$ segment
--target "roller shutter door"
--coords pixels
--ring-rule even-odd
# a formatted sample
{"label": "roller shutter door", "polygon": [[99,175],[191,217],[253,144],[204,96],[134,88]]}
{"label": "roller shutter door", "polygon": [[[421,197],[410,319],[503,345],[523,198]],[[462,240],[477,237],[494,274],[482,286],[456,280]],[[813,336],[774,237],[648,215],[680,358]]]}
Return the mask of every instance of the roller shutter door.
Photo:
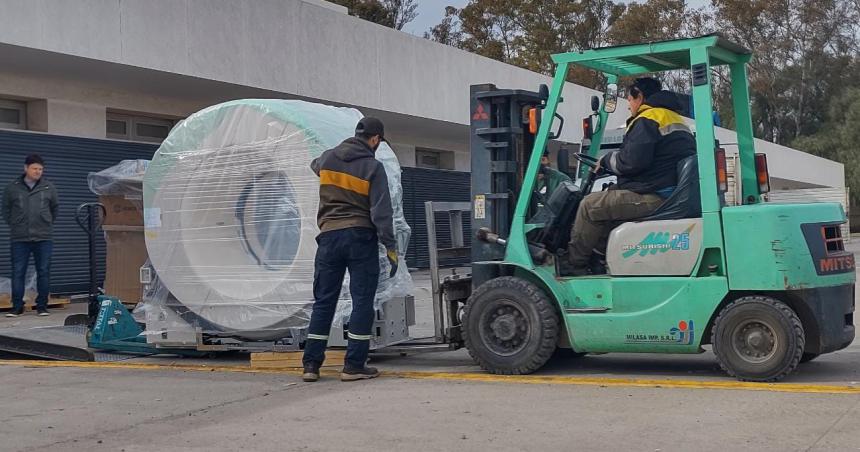
{"label": "roller shutter door", "polygon": [[[54,233],[55,243],[51,275],[52,293],[82,293],[87,291],[89,275],[87,237],[77,224],[74,217],[77,208],[81,203],[97,201],[97,197],[88,190],[87,174],[112,166],[125,159],[151,159],[158,146],[151,144],[69,137],[35,133],[5,131],[0,129],[0,183],[2,187],[21,174],[25,156],[32,153],[39,153],[46,161],[45,177],[52,181],[57,188],[60,200],[60,209]],[[5,223],[0,222],[0,276],[9,277],[11,273],[9,253],[9,231]],[[105,243],[101,238],[97,244],[99,281],[103,280]]]}

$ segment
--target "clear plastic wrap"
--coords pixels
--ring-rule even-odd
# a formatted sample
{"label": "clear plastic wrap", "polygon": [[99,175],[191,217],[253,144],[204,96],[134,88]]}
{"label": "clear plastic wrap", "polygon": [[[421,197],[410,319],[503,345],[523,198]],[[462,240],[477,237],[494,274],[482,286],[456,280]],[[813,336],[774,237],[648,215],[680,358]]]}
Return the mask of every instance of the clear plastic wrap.
{"label": "clear plastic wrap", "polygon": [[97,195],[103,196],[110,195],[117,195],[126,197],[129,199],[142,199],[142,185],[144,176],[149,165],[150,160],[124,160],[116,165],[95,173],[89,173],[88,178],[88,184],[90,191]]}
{"label": "clear plastic wrap", "polygon": [[[25,303],[29,304],[34,303],[38,294],[37,285],[37,277],[34,265],[28,266],[25,278],[25,292],[24,297]],[[11,300],[11,291],[12,293],[11,278],[0,277],[0,296],[7,297]]]}
{"label": "clear plastic wrap", "polygon": [[[194,114],[175,127],[155,155],[145,175],[143,187],[145,233],[149,257],[158,279],[138,309],[148,318],[179,318],[208,334],[258,340],[278,339],[308,324],[313,301],[313,264],[316,247],[319,180],[309,167],[311,160],[351,135],[361,115],[357,110],[291,100],[239,100],[217,105]],[[403,216],[399,166],[392,150],[385,144],[376,153],[385,166],[391,188],[401,266],[393,279],[388,277],[388,264],[381,249],[381,278],[376,303],[412,292],[412,281],[404,262],[410,231]],[[349,312],[348,290],[342,291],[338,322]]]}

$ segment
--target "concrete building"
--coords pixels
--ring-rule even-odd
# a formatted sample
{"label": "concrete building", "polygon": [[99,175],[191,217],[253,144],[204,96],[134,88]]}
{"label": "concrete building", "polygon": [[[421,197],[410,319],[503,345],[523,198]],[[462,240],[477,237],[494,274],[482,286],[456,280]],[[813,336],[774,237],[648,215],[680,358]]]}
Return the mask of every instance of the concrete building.
{"label": "concrete building", "polygon": [[[504,88],[536,89],[547,77],[348,16],[345,8],[317,0],[0,0],[0,108],[18,107],[27,112],[18,126],[34,132],[103,139],[155,140],[170,123],[206,106],[234,98],[253,97],[296,98],[354,107],[385,119],[404,166],[419,165],[467,171],[470,167],[467,146],[469,84],[490,82]],[[776,188],[844,186],[843,165],[759,140],[758,148],[769,155]],[[578,118],[586,116],[592,90],[568,83],[561,112],[569,121],[562,140],[579,142]],[[626,112],[620,107],[612,121],[622,123]],[[733,142],[730,131],[718,132],[724,141]]]}
{"label": "concrete building", "polygon": [[[0,176],[7,178],[17,173],[24,152],[52,150],[47,175],[62,177],[67,185],[60,229],[71,238],[59,248],[55,264],[64,270],[52,278],[61,290],[79,289],[86,278],[86,244],[73,220],[75,204],[92,198],[85,184],[87,171],[97,171],[124,158],[148,158],[177,121],[207,106],[238,98],[291,98],[353,107],[383,119],[402,165],[439,170],[469,171],[469,86],[489,82],[501,88],[536,90],[541,83],[552,83],[548,77],[349,16],[345,8],[320,0],[0,0]],[[844,165],[760,140],[757,149],[768,154],[774,189],[844,187]],[[581,141],[580,118],[587,116],[593,90],[567,83],[559,113],[569,120],[560,140],[575,143]],[[627,112],[622,103],[609,126],[623,124]],[[735,143],[732,131],[717,130],[722,142]],[[461,188],[449,200],[467,200],[468,188]],[[0,274],[8,274],[7,259],[0,259]],[[414,219],[422,222],[420,209],[415,209]],[[416,249],[426,245],[418,235]],[[5,239],[5,227],[0,227],[0,240]],[[432,193],[451,191],[447,186]]]}

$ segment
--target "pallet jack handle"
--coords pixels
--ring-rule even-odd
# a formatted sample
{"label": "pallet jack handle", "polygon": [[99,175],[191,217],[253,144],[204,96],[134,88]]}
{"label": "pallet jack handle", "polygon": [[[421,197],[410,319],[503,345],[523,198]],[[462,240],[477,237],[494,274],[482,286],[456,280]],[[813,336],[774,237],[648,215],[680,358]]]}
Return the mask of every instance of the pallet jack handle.
{"label": "pallet jack handle", "polygon": [[81,204],[77,209],[75,218],[77,223],[88,235],[88,244],[90,283],[88,296],[88,325],[91,329],[95,323],[100,308],[98,299],[99,293],[97,278],[97,272],[96,251],[95,247],[98,229],[100,228],[106,215],[106,209],[104,205],[99,202]]}

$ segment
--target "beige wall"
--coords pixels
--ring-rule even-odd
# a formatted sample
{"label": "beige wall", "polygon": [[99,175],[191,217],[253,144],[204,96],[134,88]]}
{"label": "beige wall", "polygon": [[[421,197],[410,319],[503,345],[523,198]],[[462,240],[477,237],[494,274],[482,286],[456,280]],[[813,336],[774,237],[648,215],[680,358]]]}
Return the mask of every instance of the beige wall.
{"label": "beige wall", "polygon": [[[183,117],[202,107],[255,92],[353,106],[367,112],[384,112],[386,120],[399,125],[390,129],[393,141],[457,152],[457,169],[468,170],[469,85],[492,82],[501,88],[536,90],[540,83],[551,83],[548,77],[449,47],[346,15],[343,10],[318,1],[290,0],[0,0],[0,75],[0,93],[60,102],[47,104],[48,131],[85,136],[101,131],[95,118],[104,109],[117,109]],[[812,185],[845,186],[843,165],[758,139],[756,149],[769,154],[773,176]],[[568,120],[561,140],[576,142],[580,141],[579,119],[587,115],[593,90],[567,83],[559,113]],[[224,93],[217,89],[190,99],[182,91],[167,95],[152,95],[171,87],[152,87],[148,74],[165,80],[165,74],[245,89]],[[3,45],[42,51],[49,71],[35,77],[10,70],[2,50]],[[96,77],[106,64],[118,67],[119,78],[88,85],[89,75]],[[625,115],[622,105],[610,121],[621,124]],[[139,87],[132,88],[124,76],[134,76]],[[731,132],[719,129],[717,136],[730,140]],[[70,80],[68,71],[76,68],[79,77]]]}

